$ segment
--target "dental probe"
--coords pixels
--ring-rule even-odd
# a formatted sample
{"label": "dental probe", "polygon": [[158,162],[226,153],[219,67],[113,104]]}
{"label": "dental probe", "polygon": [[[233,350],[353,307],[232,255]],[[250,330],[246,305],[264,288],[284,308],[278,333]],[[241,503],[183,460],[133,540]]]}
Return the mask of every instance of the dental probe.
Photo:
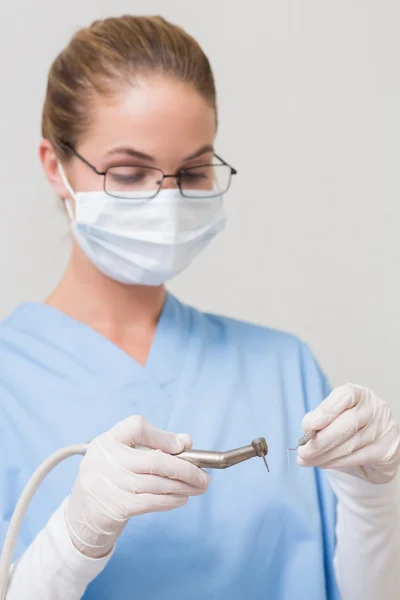
{"label": "dental probe", "polygon": [[317,431],[312,429],[308,429],[310,430],[306,430],[304,434],[300,438],[296,447],[294,448],[290,448],[287,450],[295,451],[301,446],[305,445],[316,435]]}

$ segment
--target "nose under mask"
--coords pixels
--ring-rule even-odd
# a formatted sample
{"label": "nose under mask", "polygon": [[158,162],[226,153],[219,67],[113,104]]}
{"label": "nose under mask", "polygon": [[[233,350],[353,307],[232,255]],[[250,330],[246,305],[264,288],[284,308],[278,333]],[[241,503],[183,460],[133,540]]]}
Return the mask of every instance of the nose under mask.
{"label": "nose under mask", "polygon": [[75,202],[75,216],[69,200],[65,200],[74,237],[91,262],[103,273],[109,277],[124,284],[160,285],[171,279],[183,271],[208,245],[224,228],[226,220],[222,195],[212,195],[200,198],[187,198],[182,196],[179,189],[162,189],[154,198],[145,200],[140,198],[140,193],[131,193],[122,199],[110,196],[103,191],[81,192],[73,192],[60,163],[58,167],[64,184]]}

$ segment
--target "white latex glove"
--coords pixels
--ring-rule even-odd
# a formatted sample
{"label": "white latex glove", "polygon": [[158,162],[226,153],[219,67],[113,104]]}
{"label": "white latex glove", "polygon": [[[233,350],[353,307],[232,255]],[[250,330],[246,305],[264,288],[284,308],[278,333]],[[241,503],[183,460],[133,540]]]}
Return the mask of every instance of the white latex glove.
{"label": "white latex glove", "polygon": [[[188,497],[202,494],[207,490],[209,478],[208,474],[190,463],[172,455],[191,447],[191,438],[187,435],[178,435],[162,431],[141,417],[134,416],[120,422],[109,431],[94,439],[81,463],[78,477],[66,505],[65,515],[67,527],[73,543],[80,552],[93,558],[105,556],[111,551],[128,520],[133,516],[151,512],[166,511],[180,507],[187,503]],[[138,445],[142,445],[154,450],[134,448]]]}
{"label": "white latex glove", "polygon": [[304,446],[299,448],[297,462],[303,466],[315,466],[328,469],[338,469],[376,484],[387,483],[395,477],[400,461],[400,428],[393,416],[389,405],[369,390],[357,385],[347,384],[335,389],[316,409],[305,416],[302,425],[304,430],[313,429],[318,431],[315,437]]}

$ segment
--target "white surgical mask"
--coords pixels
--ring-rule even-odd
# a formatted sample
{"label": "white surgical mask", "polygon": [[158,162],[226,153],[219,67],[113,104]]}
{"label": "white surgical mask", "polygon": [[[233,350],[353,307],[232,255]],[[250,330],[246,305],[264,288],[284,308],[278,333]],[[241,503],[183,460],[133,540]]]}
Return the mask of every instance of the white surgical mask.
{"label": "white surgical mask", "polygon": [[74,192],[68,182],[61,164],[58,164],[59,171],[64,184],[75,201],[75,217],[68,199],[66,204],[74,237],[81,248],[94,265],[107,276],[122,283],[129,284],[160,285],[182,272],[206,247],[217,234],[223,230],[225,223],[225,216],[222,196],[195,198],[186,198],[181,195],[179,189],[163,189],[152,199],[144,200],[140,198],[140,193],[129,193],[129,198],[117,198],[110,196],[103,191],[83,192]]}

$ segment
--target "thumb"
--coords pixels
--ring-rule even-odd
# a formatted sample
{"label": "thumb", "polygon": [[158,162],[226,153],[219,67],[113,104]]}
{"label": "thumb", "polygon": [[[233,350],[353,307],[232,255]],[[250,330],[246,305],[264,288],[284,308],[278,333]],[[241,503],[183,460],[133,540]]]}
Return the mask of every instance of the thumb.
{"label": "thumb", "polygon": [[191,449],[192,447],[192,439],[188,434],[184,433],[185,434],[177,434],[177,437],[181,440],[184,445],[184,449]]}
{"label": "thumb", "polygon": [[121,443],[128,446],[133,447],[140,445],[156,450],[160,450],[169,454],[177,454],[191,446],[191,438],[186,434],[178,434],[167,432],[157,427],[141,416],[131,416],[115,425],[109,432],[112,437]]}

